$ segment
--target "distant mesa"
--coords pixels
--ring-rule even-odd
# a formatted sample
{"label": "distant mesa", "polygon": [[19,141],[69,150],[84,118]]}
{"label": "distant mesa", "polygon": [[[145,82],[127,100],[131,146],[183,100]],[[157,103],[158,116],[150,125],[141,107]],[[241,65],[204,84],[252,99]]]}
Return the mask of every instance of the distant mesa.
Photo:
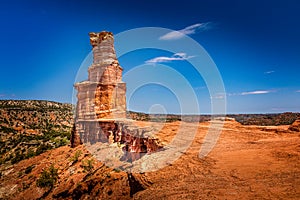
{"label": "distant mesa", "polygon": [[93,54],[93,63],[88,69],[88,80],[74,84],[77,91],[77,99],[75,125],[73,129],[71,141],[71,146],[75,147],[83,143],[89,145],[93,145],[97,143],[111,145],[115,144],[124,151],[121,159],[127,161],[133,161],[148,153],[154,152],[162,148],[158,140],[152,133],[150,127],[146,128],[142,128],[134,125],[134,121],[126,118],[126,84],[122,80],[122,74],[123,68],[119,65],[114,48],[114,38],[111,32],[104,31],[99,33],[89,33]]}

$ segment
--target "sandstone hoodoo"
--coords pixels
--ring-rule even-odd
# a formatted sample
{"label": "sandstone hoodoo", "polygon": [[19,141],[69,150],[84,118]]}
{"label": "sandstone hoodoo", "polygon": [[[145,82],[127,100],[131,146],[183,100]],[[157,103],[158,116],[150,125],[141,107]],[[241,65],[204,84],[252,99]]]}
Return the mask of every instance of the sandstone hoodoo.
{"label": "sandstone hoodoo", "polygon": [[75,126],[72,135],[71,142],[71,146],[75,147],[82,143],[90,144],[101,143],[106,143],[110,144],[117,143],[119,148],[123,149],[124,155],[121,159],[132,161],[139,158],[144,153],[152,153],[163,147],[159,143],[158,139],[154,137],[149,128],[143,128],[135,126],[132,120],[126,119],[126,84],[122,80],[122,67],[119,65],[114,48],[114,42],[113,33],[104,31],[99,33],[91,33],[89,34],[93,52],[93,62],[88,71],[88,80],[74,84],[77,92],[77,98]]}

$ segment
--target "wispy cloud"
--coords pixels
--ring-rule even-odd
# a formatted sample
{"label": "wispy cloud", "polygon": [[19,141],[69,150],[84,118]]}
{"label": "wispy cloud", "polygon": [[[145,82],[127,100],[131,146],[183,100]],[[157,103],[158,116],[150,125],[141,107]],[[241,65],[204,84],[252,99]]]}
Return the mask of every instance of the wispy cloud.
{"label": "wispy cloud", "polygon": [[274,92],[274,90],[256,90],[256,91],[242,92],[241,95],[251,95],[262,94],[266,94]]}
{"label": "wispy cloud", "polygon": [[180,61],[189,59],[195,56],[189,56],[185,53],[177,53],[175,54],[174,54],[170,57],[163,56],[157,57],[154,58],[146,61],[146,63],[150,63],[151,64],[167,62],[176,61]]}
{"label": "wispy cloud", "polygon": [[273,70],[268,71],[264,72],[264,74],[270,74],[276,72]]}
{"label": "wispy cloud", "polygon": [[198,23],[187,27],[183,29],[177,31],[173,31],[168,33],[164,35],[159,38],[161,40],[174,40],[179,39],[187,35],[195,34],[195,33],[200,31],[204,31],[208,30],[212,28],[212,23],[210,22],[206,22],[204,23]]}
{"label": "wispy cloud", "polygon": [[210,96],[211,99],[224,99],[226,97],[226,93],[217,93],[215,94]]}
{"label": "wispy cloud", "polygon": [[300,90],[295,91],[298,93],[300,93]]}
{"label": "wispy cloud", "polygon": [[254,90],[256,91],[251,91],[236,93],[227,93],[228,96],[238,96],[251,95],[266,94],[276,92],[276,90]]}
{"label": "wispy cloud", "polygon": [[5,94],[0,94],[0,97],[5,97],[7,95]]}
{"label": "wispy cloud", "polygon": [[211,99],[224,99],[225,97],[225,95],[218,95],[214,96],[211,96]]}

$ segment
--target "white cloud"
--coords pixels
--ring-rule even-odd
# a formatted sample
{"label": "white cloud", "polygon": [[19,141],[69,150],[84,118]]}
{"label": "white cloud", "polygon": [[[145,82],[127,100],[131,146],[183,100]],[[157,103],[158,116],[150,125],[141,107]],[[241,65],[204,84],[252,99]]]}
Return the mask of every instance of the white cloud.
{"label": "white cloud", "polygon": [[217,93],[211,96],[209,97],[212,99],[224,99],[226,97],[226,93]]}
{"label": "white cloud", "polygon": [[241,95],[252,95],[261,94],[265,94],[270,93],[275,91],[269,90],[256,90],[256,91],[242,92]]}
{"label": "white cloud", "polygon": [[250,95],[265,94],[276,92],[278,91],[274,90],[256,90],[254,91],[250,91],[238,93],[227,93],[227,96],[239,96]]}
{"label": "white cloud", "polygon": [[225,97],[225,95],[218,95],[214,96],[211,96],[211,99],[224,99]]}
{"label": "white cloud", "polygon": [[276,72],[272,70],[271,71],[267,71],[263,73],[265,74],[270,74]]}
{"label": "white cloud", "polygon": [[295,91],[298,93],[300,93],[300,90]]}
{"label": "white cloud", "polygon": [[179,39],[185,36],[185,35],[189,35],[194,34],[198,31],[203,31],[207,30],[211,28],[211,22],[207,22],[205,23],[198,23],[187,27],[183,29],[177,31],[173,31],[168,33],[164,35],[159,38],[161,40],[174,40]]}
{"label": "white cloud", "polygon": [[157,57],[154,58],[146,61],[146,63],[152,63],[152,64],[165,62],[176,61],[186,60],[191,58],[195,56],[187,56],[187,54],[185,53],[177,53],[175,54],[174,54],[170,57],[163,56]]}

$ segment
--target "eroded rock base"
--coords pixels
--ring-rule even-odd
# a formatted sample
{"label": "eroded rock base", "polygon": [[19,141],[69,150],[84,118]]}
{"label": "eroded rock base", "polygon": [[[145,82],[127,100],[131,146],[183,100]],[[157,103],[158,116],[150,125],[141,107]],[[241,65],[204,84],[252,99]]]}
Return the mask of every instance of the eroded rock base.
{"label": "eroded rock base", "polygon": [[111,120],[104,120],[100,121],[86,121],[77,123],[77,127],[78,135],[81,139],[84,144],[93,145],[97,143],[101,143],[117,147],[121,149],[124,153],[120,160],[125,161],[132,162],[140,158],[144,155],[148,153],[152,153],[161,150],[162,146],[157,138],[153,134],[150,127],[138,127],[132,124],[130,120],[125,121]]}

